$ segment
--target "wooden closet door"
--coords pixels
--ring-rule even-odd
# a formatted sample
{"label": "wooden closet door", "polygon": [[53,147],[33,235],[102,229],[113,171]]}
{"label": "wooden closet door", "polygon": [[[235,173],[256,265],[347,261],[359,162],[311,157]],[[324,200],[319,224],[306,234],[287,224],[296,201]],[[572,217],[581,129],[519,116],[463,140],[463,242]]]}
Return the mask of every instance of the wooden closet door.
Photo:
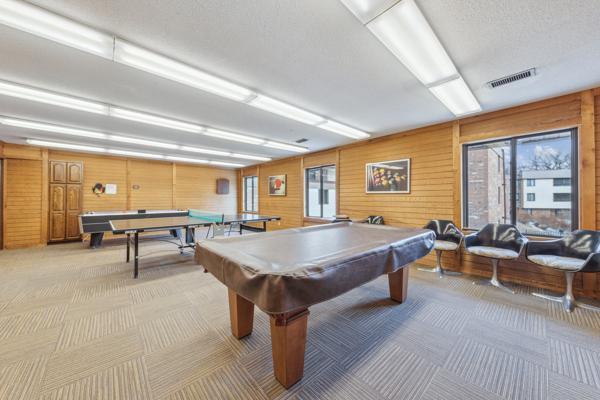
{"label": "wooden closet door", "polygon": [[67,183],[67,163],[63,161],[50,161],[50,183]]}
{"label": "wooden closet door", "polygon": [[64,240],[66,236],[66,192],[65,194],[66,186],[63,184],[50,184],[50,215],[49,228],[50,230],[49,241],[57,241]]}
{"label": "wooden closet door", "polygon": [[76,239],[80,237],[79,220],[79,216],[81,212],[82,196],[82,187],[78,184],[69,184],[65,187],[67,188],[66,201],[66,239]]}
{"label": "wooden closet door", "polygon": [[82,163],[78,162],[68,162],[66,167],[67,171],[67,178],[66,183],[71,184],[79,184],[83,183],[83,167]]}

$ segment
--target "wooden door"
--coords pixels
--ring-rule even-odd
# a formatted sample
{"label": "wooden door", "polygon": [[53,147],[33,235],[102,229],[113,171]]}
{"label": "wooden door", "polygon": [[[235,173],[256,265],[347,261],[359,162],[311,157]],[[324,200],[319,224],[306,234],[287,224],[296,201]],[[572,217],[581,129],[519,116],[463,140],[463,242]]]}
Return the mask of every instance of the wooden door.
{"label": "wooden door", "polygon": [[79,216],[81,212],[82,194],[82,189],[81,185],[75,184],[69,184],[65,187],[67,188],[66,201],[66,239],[76,239],[80,237],[79,220]]}
{"label": "wooden door", "polygon": [[50,161],[50,183],[67,183],[67,163],[63,161]]}
{"label": "wooden door", "polygon": [[67,179],[66,183],[71,184],[79,184],[83,183],[83,166],[81,162],[67,162]]}
{"label": "wooden door", "polygon": [[50,184],[50,197],[49,195],[50,207],[49,230],[50,231],[49,238],[50,241],[57,241],[64,240],[66,236],[66,186],[63,184]]}
{"label": "wooden door", "polygon": [[49,216],[49,242],[77,239],[80,237],[79,218],[82,208],[83,162],[59,161],[51,160],[49,169],[50,173]]}

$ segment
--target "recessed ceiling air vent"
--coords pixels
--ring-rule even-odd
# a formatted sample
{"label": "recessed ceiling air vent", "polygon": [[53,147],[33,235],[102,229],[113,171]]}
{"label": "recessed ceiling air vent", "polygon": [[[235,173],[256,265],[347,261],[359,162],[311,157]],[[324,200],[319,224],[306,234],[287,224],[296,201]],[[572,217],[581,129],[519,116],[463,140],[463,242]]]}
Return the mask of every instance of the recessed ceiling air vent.
{"label": "recessed ceiling air vent", "polygon": [[523,71],[488,82],[486,85],[492,89],[515,82],[520,80],[525,79],[532,77],[536,75],[536,68],[532,68],[527,70]]}
{"label": "recessed ceiling air vent", "polygon": [[303,143],[308,141],[308,139],[304,138],[302,138],[295,141],[297,143]]}

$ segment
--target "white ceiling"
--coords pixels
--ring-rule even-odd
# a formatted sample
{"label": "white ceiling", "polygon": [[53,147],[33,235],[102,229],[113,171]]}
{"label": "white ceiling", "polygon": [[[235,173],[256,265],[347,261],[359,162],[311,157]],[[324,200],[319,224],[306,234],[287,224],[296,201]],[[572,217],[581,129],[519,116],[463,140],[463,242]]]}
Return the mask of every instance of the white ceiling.
{"label": "white ceiling", "polygon": [[[187,0],[37,0],[31,2],[49,10],[102,30],[271,96],[378,136],[452,119],[453,115],[337,0],[263,0],[259,1]],[[419,6],[483,108],[484,112],[600,85],[600,8],[597,0],[461,0],[416,0]],[[213,95],[4,26],[0,26],[0,79],[17,82],[183,120],[287,142],[306,137],[311,151],[348,143],[351,139]],[[293,153],[245,144],[240,144],[142,124],[0,96],[0,115],[126,134],[266,156],[283,157]],[[535,66],[540,74],[533,79],[494,90],[486,88],[485,82]],[[0,139],[17,142],[24,137],[51,137],[23,129],[0,126]]]}

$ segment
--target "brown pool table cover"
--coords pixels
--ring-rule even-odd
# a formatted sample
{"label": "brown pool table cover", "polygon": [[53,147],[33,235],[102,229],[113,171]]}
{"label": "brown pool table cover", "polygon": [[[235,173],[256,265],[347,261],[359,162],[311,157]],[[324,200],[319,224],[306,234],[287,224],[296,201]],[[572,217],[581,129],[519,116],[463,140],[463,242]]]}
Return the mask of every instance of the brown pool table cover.
{"label": "brown pool table cover", "polygon": [[413,228],[403,228],[347,222],[275,231],[246,236],[224,237],[200,241],[196,247],[196,262],[204,267],[229,288],[253,303],[265,312],[273,314],[291,312],[335,297],[387,273],[395,272],[429,253],[433,247],[435,237],[432,230]]}

